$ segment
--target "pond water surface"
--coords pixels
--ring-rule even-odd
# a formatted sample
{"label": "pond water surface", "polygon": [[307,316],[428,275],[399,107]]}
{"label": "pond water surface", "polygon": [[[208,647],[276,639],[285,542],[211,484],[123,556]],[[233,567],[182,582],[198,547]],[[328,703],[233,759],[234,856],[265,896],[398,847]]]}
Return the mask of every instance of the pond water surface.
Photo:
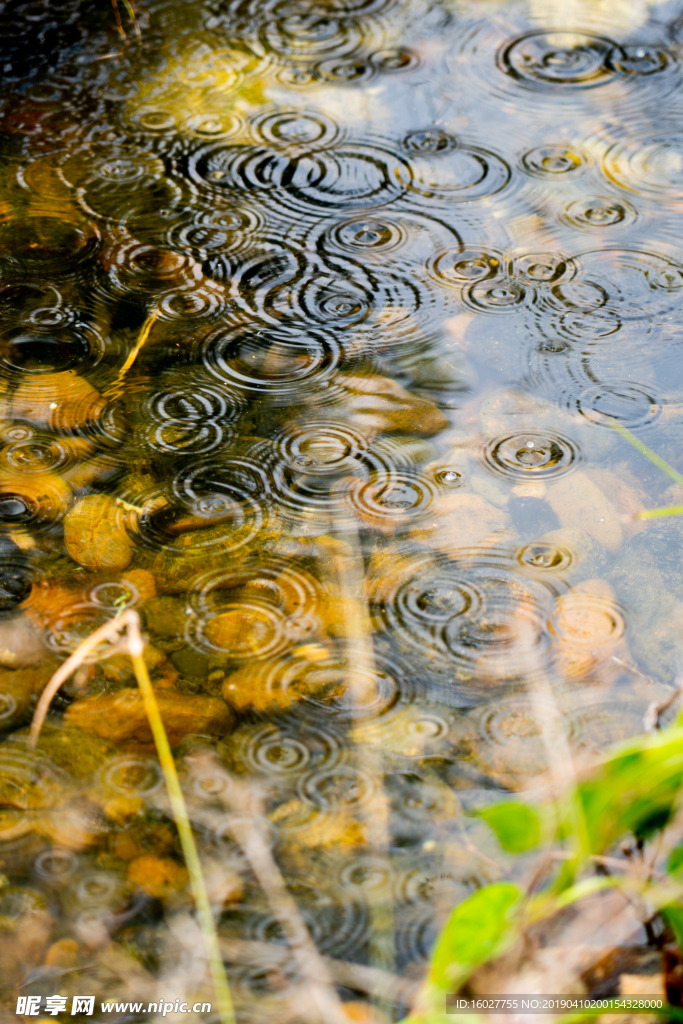
{"label": "pond water surface", "polygon": [[[212,993],[163,780],[130,665],[122,652],[88,662],[54,700],[36,752],[27,743],[29,719],[47,679],[88,634],[127,607],[138,610],[149,645],[146,654],[195,829],[239,1021],[292,1021],[300,974],[278,909],[244,850],[250,831],[279,868],[319,951],[329,958],[344,1001],[375,1000],[390,1020],[404,1014],[445,914],[479,886],[516,870],[472,811],[544,782],[549,767],[542,720],[559,716],[579,764],[640,729],[649,703],[669,694],[681,666],[683,519],[637,520],[641,510],[683,505],[683,486],[634,447],[634,435],[683,473],[683,4],[584,0],[139,0],[133,22],[127,2],[0,3],[0,887],[0,984],[11,1016],[17,995],[96,995],[97,1019],[101,999],[208,999]],[[387,986],[362,968],[395,972],[402,982]],[[127,1010],[118,1021],[153,1017]]]}

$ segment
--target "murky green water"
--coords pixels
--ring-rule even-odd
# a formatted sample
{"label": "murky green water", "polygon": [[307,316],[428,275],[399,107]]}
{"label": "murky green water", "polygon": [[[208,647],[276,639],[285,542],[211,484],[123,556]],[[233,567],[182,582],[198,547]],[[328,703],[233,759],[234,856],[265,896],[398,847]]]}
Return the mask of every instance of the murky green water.
{"label": "murky green water", "polygon": [[[667,695],[681,667],[683,520],[636,520],[639,510],[683,504],[683,491],[613,428],[616,421],[683,472],[683,250],[683,8],[679,2],[428,0],[156,0],[138,3],[136,27],[124,2],[0,3],[0,555],[0,981],[10,1015],[19,996],[95,995],[97,1019],[148,1020],[145,1012],[100,1013],[100,1000],[213,999],[164,785],[128,659],[113,651],[83,667],[54,701],[36,753],[27,744],[28,724],[44,683],[84,637],[129,606],[139,611],[149,643],[146,657],[182,777],[240,1021],[311,1020],[279,911],[245,851],[245,827],[275,859],[320,953],[361,968],[330,965],[344,1001],[374,1000],[398,1020],[422,975],[439,922],[473,888],[517,870],[471,811],[547,778],[543,720],[560,714],[579,765],[640,728],[648,704]],[[404,987],[363,971],[395,971]]]}

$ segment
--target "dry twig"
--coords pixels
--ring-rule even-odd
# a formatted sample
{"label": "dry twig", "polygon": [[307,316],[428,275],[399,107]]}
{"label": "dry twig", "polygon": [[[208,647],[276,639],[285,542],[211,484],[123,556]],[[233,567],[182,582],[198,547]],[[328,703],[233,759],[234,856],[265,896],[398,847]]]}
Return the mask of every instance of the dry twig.
{"label": "dry twig", "polygon": [[661,717],[676,701],[683,693],[683,680],[681,680],[673,691],[666,700],[659,702],[653,701],[648,707],[644,716],[643,723],[644,732],[652,732],[659,729]]}
{"label": "dry twig", "polygon": [[253,822],[253,792],[243,785],[236,782],[231,801],[242,817],[232,827],[232,831],[269,902],[288,941],[301,976],[307,983],[313,1001],[325,1024],[348,1024],[348,1020],[338,996],[327,965],[314,943],[294,899],[288,890],[279,869],[262,835]]}

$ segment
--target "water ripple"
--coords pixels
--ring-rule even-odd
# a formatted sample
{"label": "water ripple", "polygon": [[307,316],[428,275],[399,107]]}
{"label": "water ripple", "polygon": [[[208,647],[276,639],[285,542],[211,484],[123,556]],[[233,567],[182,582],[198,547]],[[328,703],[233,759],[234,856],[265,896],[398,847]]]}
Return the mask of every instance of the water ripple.
{"label": "water ripple", "polygon": [[545,480],[555,478],[575,467],[580,455],[576,443],[558,433],[546,434],[531,431],[492,439],[485,445],[484,458],[487,465],[495,474],[504,476],[516,482],[524,480]]}

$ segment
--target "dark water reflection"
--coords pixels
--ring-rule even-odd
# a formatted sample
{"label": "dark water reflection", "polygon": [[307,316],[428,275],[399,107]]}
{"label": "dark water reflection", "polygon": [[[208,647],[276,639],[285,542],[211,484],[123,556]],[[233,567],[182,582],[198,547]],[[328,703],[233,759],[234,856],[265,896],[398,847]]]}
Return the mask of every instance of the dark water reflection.
{"label": "dark water reflection", "polygon": [[[558,715],[581,763],[641,728],[644,710],[672,686],[681,657],[683,527],[677,518],[644,523],[633,518],[642,508],[683,504],[683,492],[611,429],[621,422],[682,472],[683,374],[681,367],[683,139],[683,9],[677,0],[488,3],[439,0],[137,0],[135,25],[126,2],[6,0],[0,10],[0,990],[11,1014],[17,994],[95,994],[100,999],[212,998],[161,774],[123,656],[87,665],[56,699],[37,754],[27,748],[27,724],[46,679],[87,634],[128,606],[139,610],[149,640],[148,661],[167,719],[219,924],[240,1021],[290,1021],[298,972],[280,925],[237,840],[247,820],[273,852],[317,947],[328,956],[420,979],[439,922],[454,903],[510,867],[483,826],[464,812],[543,780],[548,767],[541,720]],[[252,818],[234,796],[246,779],[259,794]],[[340,994],[357,1002],[368,994],[344,974]],[[400,1017],[408,995],[399,990],[383,1011]]]}

